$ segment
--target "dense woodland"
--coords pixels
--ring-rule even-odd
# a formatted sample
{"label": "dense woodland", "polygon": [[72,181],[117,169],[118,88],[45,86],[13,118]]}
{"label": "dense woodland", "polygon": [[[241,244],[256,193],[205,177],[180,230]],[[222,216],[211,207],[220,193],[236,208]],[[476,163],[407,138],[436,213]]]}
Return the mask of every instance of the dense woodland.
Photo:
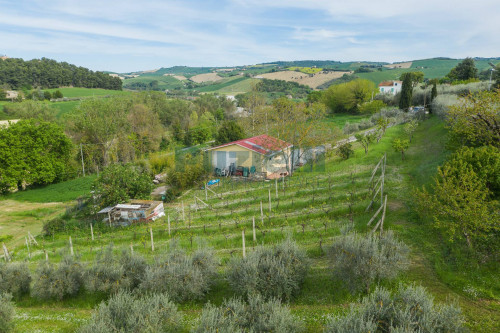
{"label": "dense woodland", "polygon": [[95,72],[83,67],[79,67],[74,65],[45,58],[26,61],[18,58],[8,58],[0,62],[0,85],[5,86],[13,90],[25,88],[29,90],[33,88],[55,88],[67,86],[92,88],[100,88],[114,90],[122,90],[122,82],[118,77],[114,77],[102,72]]}

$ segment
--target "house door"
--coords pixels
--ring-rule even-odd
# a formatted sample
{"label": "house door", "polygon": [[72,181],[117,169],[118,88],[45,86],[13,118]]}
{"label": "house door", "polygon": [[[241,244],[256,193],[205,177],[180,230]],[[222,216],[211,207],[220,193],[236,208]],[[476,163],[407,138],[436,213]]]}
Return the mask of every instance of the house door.
{"label": "house door", "polygon": [[222,151],[216,151],[216,167],[220,169],[225,169],[227,166],[226,161],[226,153],[228,152]]}
{"label": "house door", "polygon": [[229,166],[232,164],[230,163],[234,163],[235,167],[237,166],[237,156],[236,152],[228,152],[229,157],[228,162],[228,166]]}

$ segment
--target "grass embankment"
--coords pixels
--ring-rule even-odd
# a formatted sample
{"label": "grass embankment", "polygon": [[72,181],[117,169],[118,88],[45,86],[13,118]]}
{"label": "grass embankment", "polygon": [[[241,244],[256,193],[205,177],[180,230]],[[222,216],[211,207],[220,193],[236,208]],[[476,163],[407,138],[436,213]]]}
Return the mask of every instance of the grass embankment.
{"label": "grass embankment", "polygon": [[[141,225],[111,230],[104,225],[95,226],[95,241],[90,241],[90,230],[71,230],[42,240],[51,261],[60,261],[63,252],[67,251],[68,238],[71,234],[76,252],[84,262],[92,261],[99,249],[113,242],[117,253],[133,244],[135,250],[151,261],[155,255],[168,249],[172,237],[178,238],[181,246],[189,251],[204,242],[213,247],[222,263],[220,270],[224,273],[227,261],[232,256],[241,256],[241,228],[246,229],[247,251],[252,251],[253,245],[251,224],[252,216],[256,217],[258,244],[272,245],[290,234],[306,251],[313,262],[301,293],[290,305],[292,312],[305,322],[308,332],[321,332],[329,314],[345,311],[347,304],[357,300],[359,295],[350,295],[338,280],[332,279],[325,251],[350,217],[350,206],[355,227],[360,233],[368,230],[366,224],[373,212],[363,212],[369,203],[367,185],[372,169],[383,154],[387,151],[386,190],[389,199],[385,229],[393,229],[412,249],[412,263],[409,270],[400,280],[406,283],[422,284],[441,302],[451,297],[458,300],[464,311],[469,326],[473,332],[491,332],[500,330],[499,294],[494,292],[495,285],[491,286],[493,298],[488,300],[474,299],[444,278],[454,274],[454,267],[437,265],[444,260],[440,246],[442,242],[429,224],[421,222],[415,214],[412,205],[414,187],[427,183],[447,154],[443,144],[445,131],[441,122],[434,118],[421,124],[414,136],[413,142],[405,161],[391,147],[392,139],[405,136],[401,126],[390,128],[380,143],[373,145],[367,155],[356,143],[355,156],[344,162],[332,156],[312,167],[305,166],[284,184],[279,182],[277,195],[274,182],[237,182],[224,179],[222,185],[213,189],[222,199],[210,192],[207,199],[203,190],[194,188],[177,201],[166,205],[166,212],[170,215],[172,232],[169,237],[166,218],[151,224],[155,243],[155,253],[150,250],[149,226]],[[65,332],[77,328],[90,314],[89,308],[97,305],[103,296],[82,294],[77,297],[59,302],[42,303],[26,297],[17,304],[21,316],[16,317],[19,332],[27,332],[39,327],[43,331]],[[221,277],[205,300],[180,305],[186,316],[186,331],[192,325],[207,301],[218,304],[225,298],[233,295],[226,281]],[[35,262],[45,258],[41,249],[34,247],[30,267],[35,268]],[[28,257],[24,246],[18,246],[14,254],[15,260],[23,260]],[[491,282],[491,276],[471,268],[463,277],[479,274]],[[396,288],[398,281],[383,284],[389,288]],[[197,196],[212,207],[207,209],[198,201]],[[263,201],[264,219],[260,219],[260,205]],[[268,205],[269,192],[272,198],[270,212]],[[55,319],[57,313],[63,320]],[[58,309],[45,312],[44,309]],[[477,287],[476,281],[470,283]]]}

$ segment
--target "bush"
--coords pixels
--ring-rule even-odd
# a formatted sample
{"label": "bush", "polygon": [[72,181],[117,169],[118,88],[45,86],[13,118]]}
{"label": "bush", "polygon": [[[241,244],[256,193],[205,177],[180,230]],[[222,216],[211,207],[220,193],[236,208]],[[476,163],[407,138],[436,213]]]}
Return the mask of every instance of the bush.
{"label": "bush", "polygon": [[85,278],[85,286],[87,291],[92,292],[115,293],[119,291],[120,289],[129,288],[130,284],[128,279],[124,279],[125,269],[115,258],[113,254],[113,246],[111,245],[99,253],[97,255],[91,267],[86,271]]}
{"label": "bush", "polygon": [[32,296],[39,299],[54,299],[61,300],[67,296],[74,296],[79,292],[83,284],[84,269],[80,263],[70,256],[66,256],[57,267],[53,264],[43,261],[38,266],[32,292]]}
{"label": "bush", "polygon": [[373,126],[374,125],[371,121],[367,119],[362,119],[358,124],[358,129],[360,130],[364,130],[369,128]]}
{"label": "bush", "polygon": [[232,259],[229,265],[228,281],[233,290],[239,294],[248,297],[256,293],[262,295],[265,299],[276,298],[280,299],[284,301],[289,301],[298,294],[307,273],[308,265],[308,260],[305,252],[291,239],[287,239],[273,248],[267,248],[261,247],[250,253],[246,258],[240,259]]}
{"label": "bush", "polygon": [[9,293],[15,297],[19,297],[29,293],[30,289],[31,275],[28,266],[24,263],[6,263],[0,262],[0,293]]}
{"label": "bush", "polygon": [[302,323],[292,316],[288,307],[283,305],[278,300],[274,299],[265,302],[261,296],[257,295],[248,299],[248,304],[237,298],[225,300],[221,306],[217,307],[209,303],[203,309],[200,321],[197,327],[191,331],[197,333],[221,333],[244,332],[265,332],[288,333],[299,332],[303,331],[303,327]]}
{"label": "bush", "polygon": [[15,314],[14,306],[11,300],[11,294],[5,294],[0,292],[0,332],[7,332],[11,331],[14,326],[12,320]]}
{"label": "bush", "polygon": [[352,144],[348,142],[345,142],[339,146],[336,152],[336,154],[345,160],[349,159],[354,153],[354,151],[352,148]]}
{"label": "bush", "polygon": [[432,113],[442,118],[445,118],[447,114],[448,110],[450,106],[457,105],[459,102],[459,98],[455,95],[448,94],[446,95],[439,95],[435,97],[431,104]]}
{"label": "bush", "polygon": [[110,298],[107,304],[102,302],[92,316],[89,322],[78,330],[79,333],[97,333],[120,332],[133,332],[137,333],[148,332],[179,332],[181,328],[182,316],[175,305],[166,294],[157,294],[141,298],[135,298],[130,293],[124,292],[120,292]]}
{"label": "bush", "polygon": [[216,270],[218,263],[211,249],[199,249],[193,256],[189,256],[175,246],[172,250],[161,258],[157,258],[154,265],[147,267],[143,281],[140,286],[140,290],[160,293],[167,292],[173,301],[180,302],[190,300],[194,300],[203,298],[210,288],[214,281],[216,274]]}
{"label": "bush", "polygon": [[64,231],[66,228],[67,223],[66,220],[61,217],[57,217],[53,219],[48,221],[43,224],[42,232],[44,236],[50,236],[56,234],[56,233]]}
{"label": "bush", "polygon": [[408,255],[409,249],[404,243],[400,242],[396,239],[391,231],[387,231],[383,236],[379,237],[371,234],[366,236],[362,236],[354,233],[349,235],[338,237],[335,241],[329,252],[333,265],[333,270],[334,276],[339,278],[354,292],[364,289],[368,293],[372,283],[377,280],[384,279],[392,279],[396,277],[400,271],[406,269],[408,265]]}
{"label": "bush", "polygon": [[370,295],[364,298],[359,307],[351,306],[350,312],[344,316],[332,316],[324,332],[329,333],[394,332],[445,332],[452,333],[465,332],[463,325],[464,321],[460,308],[453,304],[438,306],[434,305],[432,296],[429,295],[423,287],[413,286],[404,287],[400,285],[396,293],[392,294],[384,288],[378,288]]}
{"label": "bush", "polygon": [[350,134],[359,131],[359,125],[358,123],[354,123],[352,124],[348,122],[346,122],[343,128],[343,133],[346,134]]}

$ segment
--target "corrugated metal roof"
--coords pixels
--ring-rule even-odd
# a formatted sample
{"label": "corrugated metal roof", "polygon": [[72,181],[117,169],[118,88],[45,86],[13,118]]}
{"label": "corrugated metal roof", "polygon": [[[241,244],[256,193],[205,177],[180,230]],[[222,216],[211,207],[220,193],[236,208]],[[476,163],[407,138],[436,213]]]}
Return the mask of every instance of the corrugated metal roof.
{"label": "corrugated metal roof", "polygon": [[137,205],[123,204],[118,204],[114,207],[118,208],[129,209],[137,209],[141,208],[141,205]]}

